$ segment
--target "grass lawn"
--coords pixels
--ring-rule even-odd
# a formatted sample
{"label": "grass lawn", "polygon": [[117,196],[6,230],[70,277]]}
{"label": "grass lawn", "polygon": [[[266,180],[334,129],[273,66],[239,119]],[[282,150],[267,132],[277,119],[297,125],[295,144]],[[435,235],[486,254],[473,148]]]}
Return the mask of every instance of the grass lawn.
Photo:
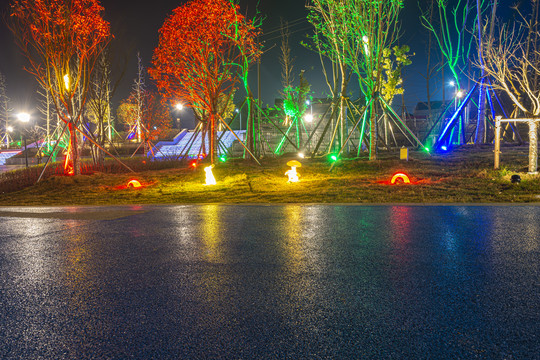
{"label": "grass lawn", "polygon": [[[399,161],[399,151],[381,152],[379,160],[339,160],[332,172],[326,159],[301,159],[302,167],[298,169],[301,181],[297,183],[287,183],[286,162],[292,158],[262,159],[262,167],[239,159],[217,164],[214,170],[217,186],[204,186],[204,163],[195,169],[188,168],[146,171],[133,174],[113,174],[97,173],[75,177],[53,176],[23,190],[0,195],[0,205],[91,205],[221,203],[527,203],[540,201],[540,175],[527,175],[528,147],[502,147],[501,170],[493,171],[493,146],[486,146],[481,148],[465,147],[447,154],[430,156],[422,152],[410,151],[409,161]],[[392,175],[399,171],[409,174],[411,184],[389,185]],[[144,185],[138,189],[125,187],[130,179],[137,179]],[[518,173],[522,179],[520,184],[512,184],[509,177]]]}

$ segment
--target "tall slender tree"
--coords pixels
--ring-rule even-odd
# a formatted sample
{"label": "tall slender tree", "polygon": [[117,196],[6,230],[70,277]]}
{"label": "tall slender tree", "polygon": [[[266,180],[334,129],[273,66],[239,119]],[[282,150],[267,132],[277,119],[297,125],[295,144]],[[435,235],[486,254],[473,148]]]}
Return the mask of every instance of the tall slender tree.
{"label": "tall slender tree", "polygon": [[94,67],[102,51],[111,38],[110,24],[101,17],[103,9],[98,0],[12,0],[9,27],[15,36],[16,42],[30,63],[25,69],[34,76],[41,86],[50,92],[57,113],[66,125],[70,135],[69,154],[64,171],[68,174],[80,174],[80,170],[77,134],[84,108]]}
{"label": "tall slender tree", "polygon": [[5,77],[0,71],[0,121],[2,125],[3,129],[3,136],[0,138],[3,140],[7,147],[9,147],[10,139],[10,130],[9,119],[13,110],[10,104],[10,99],[7,94],[7,82]]}

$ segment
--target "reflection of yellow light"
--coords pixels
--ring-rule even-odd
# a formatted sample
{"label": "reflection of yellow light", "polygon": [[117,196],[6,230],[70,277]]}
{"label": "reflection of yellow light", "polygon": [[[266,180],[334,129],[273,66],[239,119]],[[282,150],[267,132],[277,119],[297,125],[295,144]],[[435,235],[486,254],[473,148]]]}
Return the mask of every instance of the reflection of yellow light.
{"label": "reflection of yellow light", "polygon": [[70,79],[68,74],[65,74],[67,75],[63,75],[65,76],[63,77],[66,90],[70,91]]}
{"label": "reflection of yellow light", "polygon": [[202,241],[204,245],[206,258],[210,261],[215,262],[222,261],[223,254],[221,244],[221,231],[220,210],[218,205],[206,205],[201,208],[204,219],[202,223],[203,237]]}
{"label": "reflection of yellow light", "polygon": [[285,171],[285,175],[288,175],[288,182],[299,182],[299,178],[297,173],[296,170],[296,166],[292,166],[291,169],[286,172]]}
{"label": "reflection of yellow light", "polygon": [[213,165],[203,168],[206,174],[206,179],[205,185],[215,185],[217,184],[215,178],[213,174],[212,169],[215,166]]}
{"label": "reflection of yellow light", "polygon": [[287,237],[285,252],[288,262],[288,266],[295,268],[299,267],[305,256],[302,244],[303,236],[302,222],[303,218],[302,216],[303,208],[296,205],[289,205],[284,208],[285,217],[286,221],[285,225]]}

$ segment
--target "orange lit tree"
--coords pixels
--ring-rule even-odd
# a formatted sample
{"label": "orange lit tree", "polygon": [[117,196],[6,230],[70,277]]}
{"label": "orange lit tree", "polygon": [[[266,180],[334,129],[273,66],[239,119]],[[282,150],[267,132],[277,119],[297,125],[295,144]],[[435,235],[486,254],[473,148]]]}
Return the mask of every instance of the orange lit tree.
{"label": "orange lit tree", "polygon": [[65,167],[65,174],[80,174],[80,168],[77,135],[93,69],[100,54],[111,38],[109,23],[101,17],[103,9],[98,0],[12,0],[9,26],[15,37],[18,45],[29,61],[26,70],[33,74],[42,87],[50,92],[58,115],[65,124],[63,135],[68,129],[70,141]]}
{"label": "orange lit tree", "polygon": [[154,51],[153,68],[149,70],[159,89],[170,99],[182,99],[199,113],[207,114],[207,118],[202,120],[206,130],[210,135],[209,152],[211,161],[213,164],[217,148],[216,137],[216,125],[220,122],[226,125],[219,114],[219,103],[223,100],[223,96],[232,97],[240,78],[245,59],[254,60],[260,51],[255,40],[259,32],[252,22],[239,13],[239,6],[232,0],[193,0],[175,9],[172,15],[168,17],[160,30],[159,46]]}
{"label": "orange lit tree", "polygon": [[[171,127],[171,118],[168,104],[165,103],[160,95],[157,91],[145,89],[141,94],[139,99],[137,93],[132,93],[129,98],[123,101],[119,107],[117,114],[120,119],[129,126],[133,135],[140,136],[145,148],[145,154],[153,148],[151,142],[167,132]],[[138,104],[142,106],[138,111]]]}

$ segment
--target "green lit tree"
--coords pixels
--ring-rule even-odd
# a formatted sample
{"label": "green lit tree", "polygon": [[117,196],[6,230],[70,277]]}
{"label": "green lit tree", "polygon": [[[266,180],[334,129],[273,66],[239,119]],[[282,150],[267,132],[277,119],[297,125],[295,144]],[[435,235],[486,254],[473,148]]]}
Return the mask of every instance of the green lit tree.
{"label": "green lit tree", "polygon": [[[374,1],[370,0],[313,0],[308,7],[310,11],[309,20],[315,26],[314,44],[321,54],[329,58],[334,65],[333,69],[339,71],[339,80],[334,81],[334,85],[339,81],[341,85],[339,92],[334,92],[334,96],[340,96],[340,119],[342,139],[346,120],[346,88],[353,72],[357,76],[361,92],[365,99],[366,104],[372,104],[383,90],[385,82],[391,82],[393,75],[385,79],[385,64],[393,66],[386,61],[385,55],[397,40],[399,29],[398,17],[403,5],[403,0]],[[370,160],[376,159],[377,135],[377,115],[375,109],[369,105]],[[330,87],[336,88],[329,82],[327,76],[327,82]]]}

